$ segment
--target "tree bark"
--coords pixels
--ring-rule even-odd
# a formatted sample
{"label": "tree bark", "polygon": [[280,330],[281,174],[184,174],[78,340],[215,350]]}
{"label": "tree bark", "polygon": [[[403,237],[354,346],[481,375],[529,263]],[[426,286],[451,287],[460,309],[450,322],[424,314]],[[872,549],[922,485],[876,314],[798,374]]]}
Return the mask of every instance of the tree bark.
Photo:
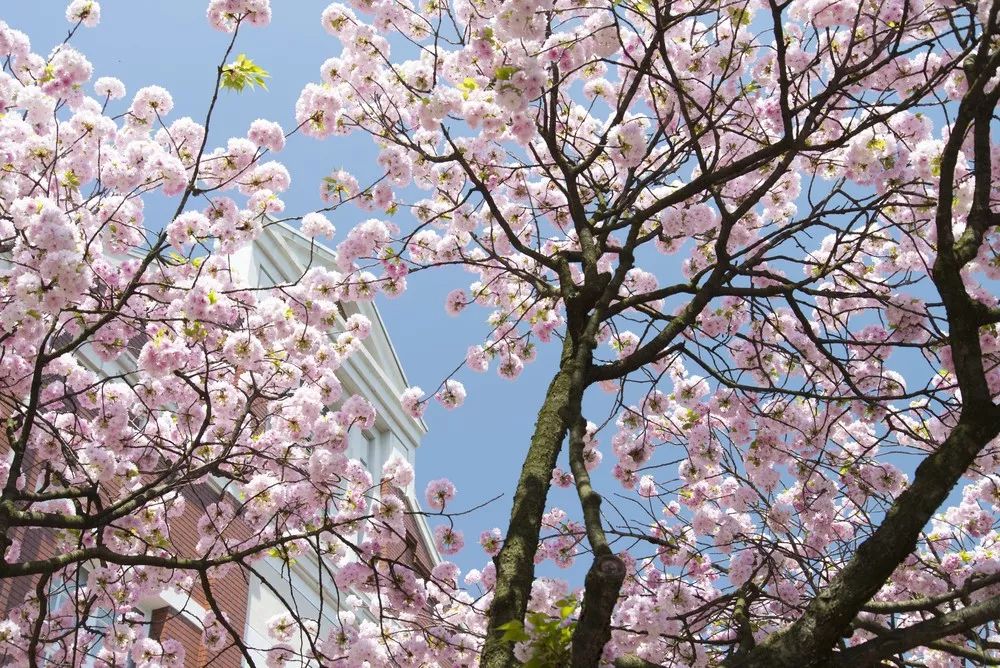
{"label": "tree bark", "polygon": [[1000,596],[995,596],[975,604],[966,606],[952,612],[904,627],[893,629],[886,629],[877,637],[860,645],[848,649],[838,655],[837,660],[839,666],[855,668],[878,665],[880,660],[922,645],[933,645],[936,640],[988,622],[1000,616]]}
{"label": "tree bark", "polygon": [[[510,621],[523,621],[534,580],[534,561],[541,529],[541,522],[554,468],[569,427],[580,413],[584,382],[578,351],[571,336],[566,336],[559,370],[551,381],[536,420],[534,431],[515,492],[507,533],[502,549],[494,559],[497,574],[487,633],[481,655],[481,667],[486,668],[504,668],[517,664],[513,651],[513,644],[502,639],[503,631],[499,628]],[[589,349],[586,356],[589,362]]]}
{"label": "tree bark", "polygon": [[626,574],[625,562],[618,556],[611,554],[602,554],[595,557],[585,579],[585,594],[580,616],[572,639],[572,668],[596,668],[599,664],[605,646],[611,637],[610,622],[613,610],[617,602]]}
{"label": "tree bark", "polygon": [[597,668],[605,646],[611,637],[610,622],[626,573],[625,561],[612,553],[603,528],[600,511],[602,497],[592,488],[583,453],[586,430],[586,421],[581,415],[572,427],[569,448],[570,464],[583,512],[588,541],[595,557],[585,579],[584,595],[580,615],[573,633],[571,663],[574,668]]}

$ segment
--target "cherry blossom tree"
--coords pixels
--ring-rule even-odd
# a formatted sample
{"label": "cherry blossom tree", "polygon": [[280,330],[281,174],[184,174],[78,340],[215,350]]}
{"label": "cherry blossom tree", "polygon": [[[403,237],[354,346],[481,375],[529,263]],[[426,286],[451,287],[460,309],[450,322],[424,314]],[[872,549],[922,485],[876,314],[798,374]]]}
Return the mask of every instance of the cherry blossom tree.
{"label": "cherry blossom tree", "polygon": [[[7,450],[0,502],[0,578],[30,578],[30,595],[0,623],[4,660],[25,664],[182,666],[179,646],[142,637],[134,610],[143,596],[176,589],[206,601],[205,643],[216,651],[254,655],[213,596],[223,577],[252,574],[263,556],[315,556],[338,602],[336,625],[304,613],[292,602],[270,625],[270,665],[535,666],[954,666],[1000,662],[998,532],[998,259],[993,122],[1000,91],[999,7],[989,2],[762,0],[568,2],[389,0],[328,6],[320,21],[341,45],[294,105],[298,126],[288,133],[266,119],[220,144],[211,134],[213,111],[229,95],[265,84],[266,73],[235,46],[244,33],[270,21],[266,0],[211,0],[207,19],[229,36],[203,121],[169,118],[173,98],[160,87],[143,88],[121,109],[122,83],[101,76],[68,40],[43,58],[17,30],[0,24],[0,149],[0,390]],[[424,574],[405,563],[401,500],[381,490],[413,479],[407,463],[391,460],[379,481],[344,455],[348,430],[375,419],[367,399],[344,394],[335,372],[365,338],[372,323],[340,316],[339,304],[403,292],[409,274],[458,264],[476,277],[444,297],[448,313],[483,305],[493,331],[432,394],[447,409],[465,401],[461,374],[489,370],[513,380],[545,344],[559,357],[515,486],[509,526],[478,538],[492,564],[465,577],[449,561]],[[293,221],[308,236],[332,235],[332,213],[344,205],[376,212],[336,244],[336,270],[315,267],[288,283],[264,289],[247,284],[234,259],[269,225]],[[297,133],[320,139],[352,132],[372,136],[381,175],[369,184],[342,170],[323,179],[321,210],[287,217],[280,196],[290,176],[271,156]],[[426,507],[442,515],[433,533],[442,555],[462,551],[466,539],[449,521],[458,490],[444,477],[427,486]],[[583,584],[534,577],[535,563],[569,564],[581,556],[591,562]],[[71,34],[100,22],[99,3],[75,0],[67,8]],[[29,531],[43,531],[55,547],[40,558],[19,557]],[[551,485],[575,487],[580,504],[568,511],[547,504]],[[143,220],[152,193],[175,204],[165,221]],[[410,387],[398,399],[414,418],[428,405],[424,391]],[[197,544],[181,545],[171,533],[171,521],[196,522]]]}
{"label": "cherry blossom tree", "polygon": [[[0,21],[0,156],[0,454],[0,587],[26,594],[0,621],[0,664],[14,666],[162,667],[192,665],[177,639],[153,640],[138,609],[142,600],[170,593],[200,601],[207,664],[259,665],[262,650],[270,667],[305,661],[324,666],[389,665],[397,653],[454,666],[475,642],[434,630],[438,612],[458,599],[467,605],[451,617],[471,615],[470,598],[456,590],[449,569],[421,572],[406,557],[406,514],[415,512],[395,490],[410,486],[414,469],[397,456],[376,481],[360,461],[346,457],[349,431],[373,426],[375,409],[366,398],[344,391],[336,372],[363,344],[373,324],[362,315],[344,316],[343,305],[372,298],[366,286],[325,266],[314,266],[287,282],[268,288],[252,285],[240,270],[240,256],[268,226],[297,222],[307,236],[330,236],[335,230],[323,210],[281,218],[290,173],[272,157],[295,132],[263,118],[220,143],[212,123],[219,105],[264,83],[268,73],[235,47],[246,31],[267,25],[272,14],[267,0],[211,0],[207,19],[225,34],[203,121],[170,117],[174,98],[157,85],[140,89],[126,103],[123,82],[101,75],[70,41],[79,29],[99,24],[101,8],[98,2],[75,0],[68,5],[69,37],[45,56],[33,52],[28,36]],[[258,578],[287,609],[269,622],[269,645],[253,645],[220,601],[219,590],[258,575],[265,556],[290,566],[311,556],[334,621],[304,609],[264,575]]]}
{"label": "cherry blossom tree", "polygon": [[[992,125],[999,95],[996,3],[910,0],[617,0],[606,2],[496,0],[360,1],[327,7],[321,22],[341,44],[295,105],[302,132],[320,139],[356,132],[372,136],[382,176],[365,186],[345,171],[324,180],[325,195],[387,214],[354,228],[337,247],[341,270],[392,296],[402,290],[410,272],[460,264],[477,278],[446,296],[449,313],[475,303],[491,310],[489,339],[472,343],[464,366],[514,379],[542,345],[557,346],[559,361],[536,419],[504,535],[484,534],[483,545],[496,553],[486,587],[487,623],[480,665],[759,666],[995,664],[999,659],[997,549],[998,320],[997,151]],[[534,564],[549,559],[565,566],[581,553],[592,559],[581,593],[534,575]],[[601,438],[609,440],[618,489],[597,489],[589,474],[602,461]],[[580,507],[571,513],[546,506],[551,484],[576,486]],[[594,385],[608,391],[612,410],[597,416],[583,410]],[[459,403],[458,379],[450,376],[436,396],[448,406]],[[424,392],[412,387],[400,399],[415,417],[424,407]],[[611,492],[629,499],[609,509]]]}

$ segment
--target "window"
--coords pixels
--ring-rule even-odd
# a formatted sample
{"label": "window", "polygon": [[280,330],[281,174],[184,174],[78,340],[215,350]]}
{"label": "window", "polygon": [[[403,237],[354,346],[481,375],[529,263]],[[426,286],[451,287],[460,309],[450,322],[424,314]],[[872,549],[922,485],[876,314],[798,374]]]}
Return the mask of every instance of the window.
{"label": "window", "polygon": [[[149,619],[148,611],[140,607],[124,615],[115,615],[112,611],[102,608],[88,608],[85,602],[82,606],[73,604],[79,590],[86,587],[92,569],[85,565],[78,565],[71,579],[56,579],[50,585],[48,591],[47,616],[52,626],[48,638],[51,646],[41,664],[46,666],[66,665],[67,658],[56,658],[62,651],[71,652],[81,632],[93,634],[93,638],[83,650],[86,656],[79,664],[84,668],[93,668],[96,664],[97,657],[111,634],[124,633],[130,628],[135,632],[135,637],[141,637],[148,633]],[[124,668],[133,668],[134,663],[130,655]],[[131,644],[123,640],[122,644],[127,647]],[[85,611],[86,617],[80,618]]]}

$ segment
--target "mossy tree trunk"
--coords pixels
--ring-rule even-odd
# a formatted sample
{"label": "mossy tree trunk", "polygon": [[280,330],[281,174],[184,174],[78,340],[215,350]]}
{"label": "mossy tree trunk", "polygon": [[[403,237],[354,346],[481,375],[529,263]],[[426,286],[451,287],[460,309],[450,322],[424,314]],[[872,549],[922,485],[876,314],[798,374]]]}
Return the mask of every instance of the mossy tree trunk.
{"label": "mossy tree trunk", "polygon": [[584,337],[568,335],[564,343],[558,371],[551,381],[536,420],[534,430],[514,495],[513,504],[504,545],[494,560],[497,572],[487,634],[481,657],[481,665],[485,668],[504,668],[518,664],[513,654],[513,644],[502,639],[502,626],[513,621],[523,621],[534,580],[534,561],[541,530],[541,522],[554,468],[569,428],[581,415],[583,392],[594,346],[592,341],[582,341]]}

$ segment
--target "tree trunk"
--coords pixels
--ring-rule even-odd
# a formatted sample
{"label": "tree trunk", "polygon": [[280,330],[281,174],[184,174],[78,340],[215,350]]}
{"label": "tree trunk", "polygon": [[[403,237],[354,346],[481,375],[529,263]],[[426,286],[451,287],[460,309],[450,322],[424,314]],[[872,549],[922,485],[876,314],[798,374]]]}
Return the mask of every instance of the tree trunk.
{"label": "tree trunk", "polygon": [[534,560],[541,530],[541,522],[554,468],[569,427],[580,413],[584,385],[579,356],[571,336],[566,336],[559,370],[552,380],[538,414],[534,431],[514,495],[513,504],[504,545],[494,561],[497,570],[493,601],[489,613],[489,624],[481,658],[482,668],[506,668],[518,664],[513,654],[513,644],[502,639],[503,632],[499,627],[511,621],[523,621],[534,580]]}
{"label": "tree trunk", "polygon": [[610,621],[626,575],[625,563],[620,557],[610,554],[602,554],[595,557],[585,579],[585,592],[581,613],[572,639],[572,668],[598,668],[605,646],[611,637]]}
{"label": "tree trunk", "polygon": [[583,513],[588,540],[594,555],[592,564],[586,576],[584,592],[580,615],[572,637],[571,663],[574,668],[598,668],[604,648],[611,637],[611,618],[626,575],[626,567],[623,560],[612,553],[603,528],[600,509],[602,498],[592,487],[583,452],[587,421],[581,416],[572,427],[570,434],[569,459]]}

